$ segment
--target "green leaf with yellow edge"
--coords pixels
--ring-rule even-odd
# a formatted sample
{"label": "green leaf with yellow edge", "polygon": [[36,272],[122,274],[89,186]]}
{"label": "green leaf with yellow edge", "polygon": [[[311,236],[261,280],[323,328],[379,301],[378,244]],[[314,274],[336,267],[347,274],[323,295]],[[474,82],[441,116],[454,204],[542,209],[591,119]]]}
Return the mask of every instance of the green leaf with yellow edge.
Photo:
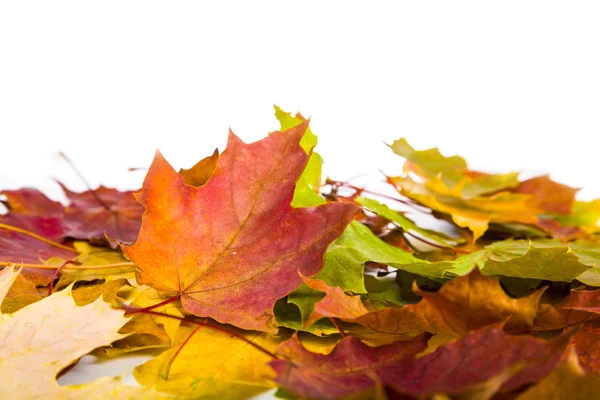
{"label": "green leaf with yellow edge", "polygon": [[[242,399],[251,397],[274,387],[272,380],[275,372],[267,365],[272,358],[255,347],[230,334],[203,326],[192,336],[182,348],[176,347],[163,353],[156,358],[136,367],[133,372],[135,378],[143,387],[151,387],[158,391],[173,394],[185,399],[205,398],[210,399]],[[227,326],[227,330],[243,337],[273,353],[280,341],[270,334],[242,330]],[[194,329],[181,327],[176,344],[182,344]],[[172,358],[180,348],[179,354],[173,359]],[[172,365],[168,366],[171,359]]]}
{"label": "green leaf with yellow edge", "polygon": [[396,224],[405,231],[412,231],[430,240],[446,247],[452,247],[459,243],[464,242],[464,239],[460,238],[452,238],[441,233],[436,233],[436,232],[418,227],[415,223],[400,213],[377,201],[369,198],[359,197],[355,201],[373,212],[387,219]]}

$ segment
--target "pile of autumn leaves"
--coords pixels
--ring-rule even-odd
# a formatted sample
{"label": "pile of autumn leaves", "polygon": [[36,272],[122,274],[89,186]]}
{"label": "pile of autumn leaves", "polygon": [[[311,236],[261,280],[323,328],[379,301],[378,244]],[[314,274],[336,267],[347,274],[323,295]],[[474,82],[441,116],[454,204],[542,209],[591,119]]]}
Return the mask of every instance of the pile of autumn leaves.
{"label": "pile of autumn leaves", "polygon": [[[3,397],[18,399],[61,398],[246,398],[276,387],[281,398],[357,399],[455,398],[484,399],[594,398],[600,387],[600,309],[600,246],[597,238],[600,201],[576,202],[576,190],[543,176],[520,181],[517,173],[495,175],[469,170],[463,158],[442,156],[437,149],[416,151],[402,138],[389,147],[406,161],[399,177],[385,177],[397,194],[382,197],[345,182],[321,181],[321,157],[312,151],[317,141],[302,115],[293,116],[275,108],[282,129],[255,143],[246,144],[231,133],[225,151],[205,158],[189,170],[175,171],[158,152],[139,192],[123,192],[102,187],[79,194],[64,189],[70,204],[66,207],[31,189],[2,192],[8,212],[0,217],[0,310],[0,386]],[[109,358],[144,349],[154,349],[158,356],[133,370],[140,387],[126,386],[117,378],[103,378],[86,385],[59,386],[55,377],[87,353]],[[429,230],[414,222],[430,218],[444,231]]]}

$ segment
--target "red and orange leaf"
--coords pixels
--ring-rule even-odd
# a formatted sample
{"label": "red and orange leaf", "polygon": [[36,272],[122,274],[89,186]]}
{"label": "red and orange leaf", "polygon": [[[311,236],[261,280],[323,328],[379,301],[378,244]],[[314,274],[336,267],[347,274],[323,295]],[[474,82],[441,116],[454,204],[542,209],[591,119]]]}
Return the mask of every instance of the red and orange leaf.
{"label": "red and orange leaf", "polygon": [[139,268],[139,282],[160,290],[180,294],[184,308],[195,315],[206,316],[247,329],[274,331],[272,308],[276,300],[292,292],[301,282],[298,272],[310,276],[318,272],[322,266],[324,252],[331,241],[338,237],[357,212],[355,204],[329,204],[308,208],[292,208],[290,204],[296,183],[309,158],[299,143],[307,127],[307,122],[287,131],[277,132],[258,142],[247,145],[231,132],[227,148],[219,158],[216,169],[206,184],[199,187],[189,186],[158,152],[149,170],[138,198],[146,207],[139,237],[136,243],[122,248]]}
{"label": "red and orange leaf", "polygon": [[145,208],[137,202],[132,191],[120,191],[116,189],[101,186],[93,191],[89,190],[81,193],[73,192],[60,184],[71,203],[66,209],[66,216],[63,222],[68,235],[77,239],[97,239],[104,240],[107,236],[121,243],[133,243],[137,238],[141,224],[141,218]]}

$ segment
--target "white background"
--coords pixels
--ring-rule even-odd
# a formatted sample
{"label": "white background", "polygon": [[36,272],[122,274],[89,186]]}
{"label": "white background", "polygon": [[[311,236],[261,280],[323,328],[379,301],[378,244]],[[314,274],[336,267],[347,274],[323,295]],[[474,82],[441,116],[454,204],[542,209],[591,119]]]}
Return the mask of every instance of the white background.
{"label": "white background", "polygon": [[190,2],[86,1],[3,2],[0,6],[0,188],[39,187],[56,199],[60,193],[52,178],[60,179],[75,189],[85,189],[56,153],[66,152],[91,183],[126,188],[138,187],[144,172],[125,172],[128,167],[148,166],[157,146],[176,167],[188,167],[225,143],[229,126],[246,141],[257,140],[276,127],[272,105],[311,117],[313,130],[320,138],[318,150],[326,160],[325,174],[342,179],[375,171],[398,172],[402,163],[384,144],[403,136],[417,148],[439,146],[445,154],[463,154],[475,169],[497,172],[515,170],[531,173],[551,172],[553,179],[582,188],[582,199],[600,197],[597,159],[600,128],[600,6],[595,1],[526,1],[362,2]]}

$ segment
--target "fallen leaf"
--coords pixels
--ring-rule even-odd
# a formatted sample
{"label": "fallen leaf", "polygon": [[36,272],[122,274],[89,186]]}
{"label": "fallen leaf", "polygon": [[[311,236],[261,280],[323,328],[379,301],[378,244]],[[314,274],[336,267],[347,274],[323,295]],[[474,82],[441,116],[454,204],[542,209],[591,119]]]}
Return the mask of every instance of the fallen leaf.
{"label": "fallen leaf", "polygon": [[297,270],[309,276],[318,272],[322,265],[322,258],[328,244],[340,235],[355,214],[356,208],[351,204],[327,204],[312,208],[292,208],[290,204],[295,183],[307,161],[307,154],[298,144],[307,126],[303,124],[288,131],[274,133],[261,141],[248,145],[232,134],[211,178],[205,185],[197,188],[188,186],[158,152],[148,172],[139,198],[146,206],[140,236],[134,245],[121,247],[140,269],[139,282],[167,292],[181,294],[183,308],[196,315],[206,316],[247,329],[273,331],[272,310],[275,301],[293,291],[301,283]]}
{"label": "fallen leaf", "polygon": [[[527,335],[517,336],[506,335],[501,325],[495,324],[478,330],[459,340],[452,341],[442,345],[434,352],[419,358],[414,357],[426,347],[427,336],[420,336],[412,340],[396,342],[389,345],[372,348],[353,338],[348,337],[340,341],[329,355],[310,353],[295,340],[290,340],[283,343],[280,351],[288,360],[275,360],[270,363],[277,373],[276,382],[287,390],[299,396],[317,399],[334,399],[360,392],[377,385],[387,387],[398,394],[426,398],[438,393],[445,393],[454,397],[463,394],[483,393],[492,396],[496,390],[511,391],[537,381],[549,373],[562,360],[569,338],[560,337],[552,341],[540,340]],[[500,374],[503,378],[499,383],[495,378]]]}
{"label": "fallen leaf", "polygon": [[[71,295],[71,289],[66,289],[20,310],[13,314],[2,314],[0,321],[0,335],[3,339],[3,343],[0,347],[0,374],[2,378],[2,395],[8,398],[30,399],[75,398],[82,388],[80,387],[74,391],[68,387],[59,386],[55,376],[62,370],[80,357],[98,347],[106,345],[124,336],[116,332],[127,320],[121,311],[114,309],[100,299],[86,306],[77,307]],[[0,272],[0,295],[4,295],[10,281],[17,278],[11,266]],[[112,388],[113,393],[135,393],[136,388],[124,386]],[[143,394],[145,390],[137,387],[137,396]],[[43,330],[38,324],[43,321]],[[91,386],[99,386],[96,382]]]}

